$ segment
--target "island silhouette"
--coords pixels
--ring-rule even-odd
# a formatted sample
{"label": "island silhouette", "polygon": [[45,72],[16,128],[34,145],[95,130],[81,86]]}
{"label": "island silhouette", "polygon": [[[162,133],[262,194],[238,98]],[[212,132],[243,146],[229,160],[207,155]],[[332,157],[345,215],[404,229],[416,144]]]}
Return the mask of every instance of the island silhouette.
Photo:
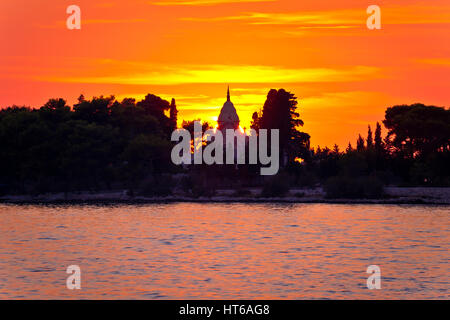
{"label": "island silhouette", "polygon": [[[184,165],[176,166],[169,157],[174,144],[171,140],[172,132],[181,127],[193,133],[195,120],[178,121],[178,112],[175,99],[168,101],[150,93],[139,101],[129,97],[119,101],[113,96],[94,97],[90,100],[81,95],[73,106],[69,106],[63,98],[51,99],[41,107],[11,106],[0,110],[0,140],[2,147],[0,158],[0,195],[28,195],[33,196],[52,193],[62,193],[66,196],[71,193],[82,192],[99,193],[107,191],[121,191],[128,197],[167,197],[176,193],[188,198],[214,197],[220,189],[232,190],[230,196],[234,198],[251,197],[258,199],[287,196],[291,189],[309,189],[322,188],[324,199],[378,199],[386,197],[385,186],[411,186],[448,187],[450,183],[450,112],[448,108],[419,104],[391,106],[386,109],[385,118],[372,129],[369,125],[367,134],[358,136],[354,145],[350,141],[344,150],[336,144],[332,147],[310,147],[310,134],[301,131],[303,124],[296,95],[284,89],[271,89],[263,106],[252,114],[251,128],[257,133],[262,129],[279,129],[279,144],[280,170],[275,176],[261,177],[259,172],[263,164]],[[240,129],[238,110],[231,101],[229,88],[227,98],[218,117],[217,129]],[[202,132],[214,128],[214,124],[202,121]],[[301,192],[295,195],[302,198]]]}

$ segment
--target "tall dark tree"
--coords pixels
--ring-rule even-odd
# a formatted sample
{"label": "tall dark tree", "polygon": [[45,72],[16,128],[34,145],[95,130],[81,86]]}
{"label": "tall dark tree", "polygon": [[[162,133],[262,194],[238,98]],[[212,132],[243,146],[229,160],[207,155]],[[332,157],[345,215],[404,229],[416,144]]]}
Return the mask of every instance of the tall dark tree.
{"label": "tall dark tree", "polygon": [[334,144],[333,151],[334,154],[338,155],[340,154],[340,150],[338,145],[336,144]]}
{"label": "tall dark tree", "polygon": [[368,127],[368,132],[366,142],[367,149],[371,149],[373,146],[373,136],[372,131],[370,125]]}
{"label": "tall dark tree", "polygon": [[359,151],[360,152],[365,150],[365,142],[361,135],[359,135],[357,141],[357,151]]}
{"label": "tall dark tree", "polygon": [[346,149],[346,153],[349,153],[353,151],[353,148],[350,142],[349,141],[347,148]]}
{"label": "tall dark tree", "polygon": [[175,130],[177,127],[177,119],[178,111],[176,105],[175,99],[173,98],[172,98],[170,106],[170,121],[172,129],[173,130]]}
{"label": "tall dark tree", "polygon": [[259,125],[260,129],[280,129],[280,154],[287,156],[289,162],[294,161],[296,157],[307,158],[307,153],[310,148],[310,136],[306,133],[299,131],[298,128],[304,124],[302,120],[299,117],[297,110],[298,101],[295,95],[282,89],[277,90],[271,89],[268,94],[262,110],[262,115],[259,121]]}
{"label": "tall dark tree", "polygon": [[378,121],[376,125],[376,126],[374,142],[375,142],[375,149],[377,153],[381,153],[384,149],[384,147],[382,137],[382,131],[381,126]]}

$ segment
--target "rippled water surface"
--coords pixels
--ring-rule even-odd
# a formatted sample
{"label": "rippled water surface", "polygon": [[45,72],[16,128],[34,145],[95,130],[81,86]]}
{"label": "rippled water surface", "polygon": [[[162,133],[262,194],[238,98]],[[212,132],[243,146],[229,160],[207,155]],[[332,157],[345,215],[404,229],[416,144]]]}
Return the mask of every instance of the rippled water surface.
{"label": "rippled water surface", "polygon": [[[104,206],[34,206],[0,205],[0,299],[50,299],[96,298],[169,299],[282,299],[333,298],[344,299],[403,298],[450,299],[450,280],[449,253],[450,231],[449,207],[423,206],[301,204],[164,204]],[[81,290],[67,290],[66,285],[66,267],[77,264],[81,269]],[[366,286],[368,265],[378,265],[381,269],[381,290],[369,290]]]}

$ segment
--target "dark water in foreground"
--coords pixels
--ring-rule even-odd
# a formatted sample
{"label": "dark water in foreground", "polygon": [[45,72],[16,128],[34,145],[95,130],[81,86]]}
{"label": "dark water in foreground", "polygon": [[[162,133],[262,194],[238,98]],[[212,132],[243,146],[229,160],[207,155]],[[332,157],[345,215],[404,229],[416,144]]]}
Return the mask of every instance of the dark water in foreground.
{"label": "dark water in foreground", "polygon": [[[431,206],[299,204],[181,204],[168,204],[101,206],[34,206],[0,205],[0,299],[96,298],[169,299],[285,299],[336,298],[340,299],[403,298],[450,299],[450,266],[449,262],[450,222],[450,208]],[[66,285],[66,268],[70,265],[80,265],[82,290],[67,290]],[[378,265],[381,269],[381,290],[371,290],[366,288],[367,270],[368,265]]]}

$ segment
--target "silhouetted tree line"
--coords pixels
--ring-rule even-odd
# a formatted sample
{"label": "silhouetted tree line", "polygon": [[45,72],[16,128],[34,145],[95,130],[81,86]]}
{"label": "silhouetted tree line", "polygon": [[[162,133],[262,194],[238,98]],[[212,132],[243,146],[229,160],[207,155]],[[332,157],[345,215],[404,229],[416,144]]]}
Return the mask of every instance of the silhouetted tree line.
{"label": "silhouetted tree line", "polygon": [[[262,191],[261,196],[281,196],[289,189],[290,179],[268,177],[262,177],[260,173],[260,164],[249,164],[249,154],[247,145],[246,160],[246,165],[225,165],[214,166],[202,165],[192,166],[183,189],[190,190],[194,196],[208,196],[214,194],[218,187],[235,188],[235,198],[250,194],[248,188],[266,186]],[[284,167],[297,159],[309,157],[310,142],[310,135],[299,130],[303,125],[303,121],[299,118],[297,97],[293,94],[282,89],[277,90],[273,89],[268,92],[267,98],[261,111],[253,113],[251,127],[258,133],[260,129],[279,129],[280,165]],[[184,121],[182,127],[190,131],[192,137],[194,125],[192,121]],[[206,131],[211,126],[204,121],[202,130]],[[268,134],[268,143],[270,146],[270,134]]]}
{"label": "silhouetted tree line", "polygon": [[[387,109],[383,122],[388,134],[383,138],[381,123],[377,123],[375,131],[369,125],[367,135],[359,135],[354,148],[350,142],[344,151],[336,145],[332,148],[310,148],[310,135],[299,130],[304,123],[299,117],[297,98],[290,91],[271,89],[268,94],[267,99],[261,110],[253,114],[251,128],[256,129],[280,129],[280,147],[282,168],[277,176],[266,178],[260,176],[258,165],[191,166],[187,168],[177,167],[172,164],[170,155],[173,144],[170,140],[171,133],[177,126],[177,110],[175,100],[169,102],[151,94],[138,102],[134,99],[126,98],[119,102],[113,97],[95,97],[90,101],[81,96],[71,109],[63,99],[51,99],[39,109],[14,106],[0,110],[0,190],[10,193],[37,193],[85,190],[126,189],[132,194],[138,189],[146,194],[159,195],[171,194],[175,184],[173,178],[175,173],[185,173],[178,186],[190,192],[193,196],[212,195],[218,186],[236,187],[236,196],[246,195],[248,187],[263,186],[263,196],[286,194],[290,187],[309,187],[324,186],[331,197],[381,197],[383,184],[445,186],[450,186],[450,109],[419,104],[395,106]],[[193,132],[193,121],[183,121],[182,127]],[[203,131],[211,127],[208,123],[203,123]]]}
{"label": "silhouetted tree line", "polygon": [[360,133],[356,141],[356,149],[349,143],[346,149],[341,151],[336,144],[333,149],[317,147],[311,150],[311,155],[304,164],[292,163],[289,169],[295,176],[295,184],[313,186],[321,183],[333,197],[347,195],[375,197],[381,196],[383,185],[388,184],[404,186],[450,186],[450,110],[442,107],[428,106],[421,104],[390,106],[385,113],[385,118],[382,122],[387,130],[387,136],[383,138],[381,124],[377,123],[374,133],[369,125],[365,139]]}
{"label": "silhouetted tree line", "polygon": [[73,108],[69,107],[64,99],[51,99],[39,109],[13,106],[0,111],[0,140],[1,144],[0,165],[0,182],[5,192],[36,193],[57,191],[94,190],[108,189],[118,186],[127,188],[132,192],[139,181],[148,176],[173,170],[170,159],[170,135],[176,127],[177,115],[175,100],[170,103],[154,95],[149,94],[140,102],[127,98],[120,102],[113,97],[95,97],[91,100],[87,100],[81,95]]}
{"label": "silhouetted tree line", "polygon": [[251,128],[256,130],[263,129],[280,129],[280,147],[281,163],[285,164],[293,162],[298,158],[308,158],[308,151],[310,148],[310,138],[309,134],[300,131],[299,128],[303,126],[304,122],[300,119],[297,111],[298,105],[297,99],[295,95],[282,89],[277,90],[271,89],[268,94],[262,110],[259,114],[258,112],[253,113],[252,119]]}

